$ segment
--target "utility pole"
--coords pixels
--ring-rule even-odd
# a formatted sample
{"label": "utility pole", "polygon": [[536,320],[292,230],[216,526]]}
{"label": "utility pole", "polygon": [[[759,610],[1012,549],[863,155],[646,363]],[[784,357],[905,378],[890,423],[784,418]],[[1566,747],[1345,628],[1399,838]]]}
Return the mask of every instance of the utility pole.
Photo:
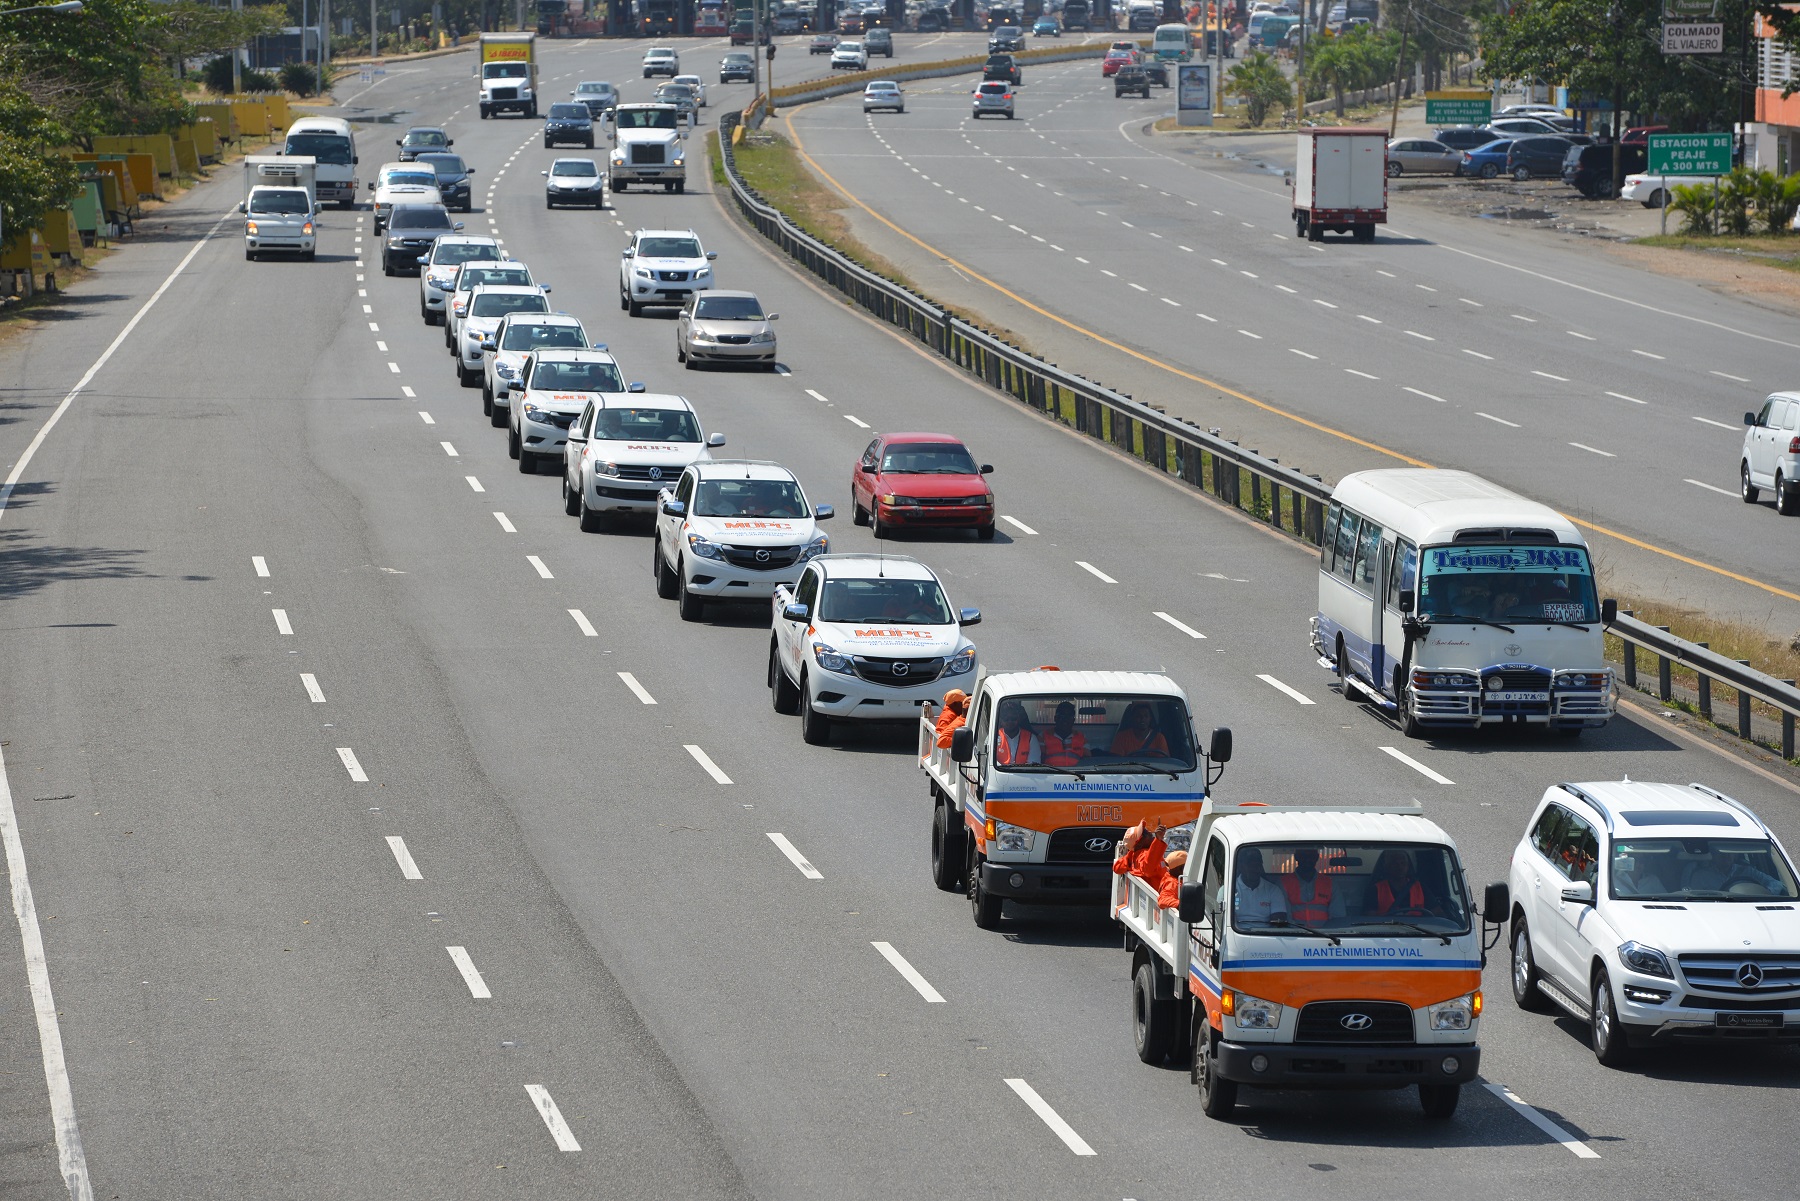
{"label": "utility pole", "polygon": [[1394,93],[1390,126],[1390,138],[1397,136],[1398,109],[1400,102],[1400,76],[1405,61],[1410,27],[1410,3],[1403,18],[1403,33],[1394,75]]}
{"label": "utility pole", "polygon": [[371,61],[379,57],[377,0],[370,0],[370,53]]}
{"label": "utility pole", "polygon": [[330,14],[330,0],[319,0],[320,44],[318,58],[318,72],[319,94],[323,96],[329,77],[328,69],[330,58],[331,23]]}
{"label": "utility pole", "polygon": [[1309,23],[1308,0],[1302,0],[1298,25],[1299,35],[1296,58],[1296,106],[1295,110],[1296,128],[1303,124],[1306,104],[1305,97],[1306,90],[1304,74],[1307,27]]}
{"label": "utility pole", "polygon": [[[241,45],[232,50],[232,94],[235,96],[241,93],[241,67],[242,49]],[[242,0],[232,0],[232,11],[235,15],[242,14]]]}

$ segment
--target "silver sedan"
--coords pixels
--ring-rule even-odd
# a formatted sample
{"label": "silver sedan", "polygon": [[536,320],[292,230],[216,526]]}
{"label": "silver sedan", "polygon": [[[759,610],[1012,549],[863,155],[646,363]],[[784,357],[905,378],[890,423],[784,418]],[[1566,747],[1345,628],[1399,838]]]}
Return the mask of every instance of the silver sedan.
{"label": "silver sedan", "polygon": [[889,109],[901,113],[905,113],[905,100],[904,93],[897,82],[889,80],[878,80],[867,83],[863,96],[863,111],[869,112],[881,109]]}
{"label": "silver sedan", "polygon": [[677,359],[691,369],[705,361],[759,363],[773,369],[776,361],[776,337],[771,324],[778,314],[765,314],[755,294],[743,291],[709,290],[692,294],[680,309],[676,324]]}
{"label": "silver sedan", "polygon": [[1402,138],[1388,142],[1386,172],[1389,177],[1398,177],[1404,174],[1460,174],[1461,152],[1435,140],[1411,138]]}

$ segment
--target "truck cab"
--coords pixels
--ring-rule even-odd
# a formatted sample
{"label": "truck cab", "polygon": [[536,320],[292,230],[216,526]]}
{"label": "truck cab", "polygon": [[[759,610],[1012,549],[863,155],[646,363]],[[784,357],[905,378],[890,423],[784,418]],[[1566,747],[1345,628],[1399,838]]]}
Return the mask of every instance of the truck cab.
{"label": "truck cab", "polygon": [[303,187],[255,185],[251,188],[238,210],[245,215],[245,260],[255,261],[265,254],[273,253],[298,255],[303,261],[313,261],[316,251],[315,205],[311,191]]}
{"label": "truck cab", "polygon": [[1231,756],[1230,730],[1215,730],[1206,749],[1197,745],[1186,695],[1178,683],[1158,672],[1064,671],[1055,668],[979,674],[968,693],[967,722],[941,747],[935,704],[925,706],[921,716],[919,754],[933,800],[932,876],[940,890],[967,892],[978,927],[995,929],[1002,919],[1002,902],[1100,906],[1109,894],[1115,850],[1126,828],[1142,821],[1169,827],[1169,845],[1184,847],[1207,791]]}
{"label": "truck cab", "polygon": [[501,113],[513,112],[535,119],[538,115],[538,69],[535,56],[536,34],[531,32],[481,33],[479,40],[479,115],[482,120]]}
{"label": "truck cab", "polygon": [[608,189],[615,193],[626,192],[632,183],[659,185],[669,192],[683,192],[685,188],[684,122],[677,107],[673,104],[635,103],[618,105],[607,115],[614,143],[608,161]]}

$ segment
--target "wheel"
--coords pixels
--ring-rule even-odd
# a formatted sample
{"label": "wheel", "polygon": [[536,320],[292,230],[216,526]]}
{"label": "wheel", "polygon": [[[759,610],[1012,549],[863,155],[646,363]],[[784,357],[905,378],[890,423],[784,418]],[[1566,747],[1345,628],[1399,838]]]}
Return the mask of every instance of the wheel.
{"label": "wheel", "polygon": [[529,119],[537,119],[539,115],[538,111],[538,107],[535,101],[528,108],[526,115]]}
{"label": "wheel", "polygon": [[992,541],[996,533],[996,527],[992,524],[989,524],[976,527],[976,531],[978,539],[984,541]]}
{"label": "wheel", "polygon": [[940,798],[934,810],[931,834],[931,869],[933,881],[938,889],[949,892],[963,891],[964,886],[963,869],[966,857],[964,846],[966,831],[959,816],[946,801]]}
{"label": "wheel", "polygon": [[1514,920],[1511,950],[1511,984],[1513,997],[1518,1007],[1529,1012],[1546,1012],[1550,1003],[1538,989],[1539,974],[1536,968],[1527,927],[1521,916]]}
{"label": "wheel", "polygon": [[1591,1001],[1590,1024],[1590,1042],[1597,1060],[1604,1066],[1617,1069],[1628,1065],[1634,1057],[1625,1027],[1618,1018],[1608,975],[1604,969],[1600,969],[1595,976]]}
{"label": "wheel", "polygon": [[1153,1066],[1160,1065],[1167,1057],[1175,1038],[1174,1024],[1176,1004],[1173,998],[1158,1000],[1154,995],[1155,971],[1153,963],[1147,957],[1136,969],[1132,982],[1132,1014],[1134,1043],[1140,1061]]}
{"label": "wheel", "polygon": [[622,288],[619,294],[619,306],[622,311],[630,311],[630,303],[627,292]]}
{"label": "wheel", "polygon": [[628,300],[627,299],[626,308],[630,316],[635,318],[641,316],[643,311],[644,305]]}
{"label": "wheel", "polygon": [[869,524],[869,511],[855,501],[853,495],[853,526],[863,526]]}
{"label": "wheel", "polygon": [[667,564],[661,553],[660,540],[653,535],[652,542],[653,572],[656,582],[657,597],[664,600],[675,599],[678,593],[678,582],[675,571]]}
{"label": "wheel", "polygon": [[246,261],[257,261],[257,253],[246,249],[245,256]]}
{"label": "wheel", "polygon": [[1341,641],[1338,645],[1336,654],[1338,672],[1341,683],[1341,694],[1343,699],[1353,704],[1361,704],[1359,694],[1351,683],[1352,676],[1349,657],[1346,648]]}
{"label": "wheel", "polygon": [[1309,241],[1314,242],[1321,242],[1323,239],[1324,228],[1316,223],[1308,222],[1306,230],[1306,236]]}
{"label": "wheel", "polygon": [[999,927],[1002,915],[1002,899],[987,892],[981,883],[980,876],[981,857],[972,840],[966,840],[967,846],[966,867],[966,894],[970,902],[973,920],[977,927],[986,930],[992,930]]}
{"label": "wheel", "polygon": [[1659,189],[1652,193],[1650,197],[1644,202],[1644,207],[1649,208],[1659,208],[1663,206],[1666,198],[1664,192]]}
{"label": "wheel", "polygon": [[1409,739],[1424,739],[1427,735],[1427,731],[1418,720],[1415,712],[1410,682],[1411,672],[1411,660],[1410,655],[1400,670],[1396,683],[1395,693],[1401,718],[1403,736]]}
{"label": "wheel", "polygon": [[1778,471],[1775,477],[1773,489],[1776,509],[1779,514],[1789,516],[1800,513],[1800,487],[1793,486],[1792,482],[1784,481],[1782,474]]}
{"label": "wheel", "polygon": [[553,148],[554,143],[549,139],[545,139],[543,144],[544,148],[548,149]]}
{"label": "wheel", "polygon": [[680,618],[687,622],[697,622],[703,619],[705,604],[704,598],[688,590],[685,572],[678,574],[676,582],[677,596]]}
{"label": "wheel", "polygon": [[1402,164],[1397,161],[1389,160],[1386,165],[1386,173],[1389,178],[1397,178],[1401,176],[1403,172]]}
{"label": "wheel", "polygon": [[1362,243],[1373,243],[1375,236],[1375,226],[1371,223],[1366,223],[1356,227],[1354,231],[1355,241]]}
{"label": "wheel", "polygon": [[434,323],[432,314],[425,304],[423,297],[421,297],[419,306],[421,318],[427,325]]}
{"label": "wheel", "polygon": [[1432,1120],[1444,1120],[1453,1116],[1460,1098],[1461,1084],[1436,1084],[1432,1085],[1420,1084],[1418,1088],[1420,1102],[1425,1117]]}
{"label": "wheel", "polygon": [[303,262],[311,262],[315,261],[317,251],[309,250],[302,253],[301,258]]}
{"label": "wheel", "polygon": [[673,191],[677,194],[685,194],[685,180],[681,181],[677,181],[673,186]]}
{"label": "wheel", "polygon": [[498,428],[506,427],[509,423],[510,413],[510,403],[502,403],[497,397],[489,414],[491,427]]}
{"label": "wheel", "polygon": [[887,538],[892,535],[892,526],[882,521],[878,506],[872,499],[870,511],[869,524],[874,535],[878,540]]}
{"label": "wheel", "polygon": [[481,106],[479,110],[479,116],[481,120],[486,120],[490,118],[490,110],[485,106]]}
{"label": "wheel", "polygon": [[465,369],[459,358],[457,365],[457,369],[460,385],[466,388],[478,387],[482,379],[482,374],[479,370],[473,371]]}
{"label": "wheel", "polygon": [[1487,163],[1482,165],[1479,172],[1480,178],[1485,179],[1493,179],[1498,175],[1499,171],[1498,165],[1493,163]]}
{"label": "wheel", "polygon": [[676,344],[677,358],[677,363],[688,363],[688,355],[685,347],[679,337]]}
{"label": "wheel", "polygon": [[384,256],[382,265],[384,275],[390,277],[396,275],[396,271],[391,262]]}
{"label": "wheel", "polygon": [[508,456],[517,461],[521,456],[522,446],[519,433],[515,430],[509,428],[508,435]]}
{"label": "wheel", "polygon": [[[1205,1027],[1196,1039],[1191,1075],[1200,1092],[1203,1114],[1218,1121],[1228,1119],[1237,1106],[1238,1083],[1221,1078],[1218,1073],[1216,1050],[1212,1045],[1210,1027]],[[1196,1007],[1196,1023],[1205,1021],[1203,1010]]]}
{"label": "wheel", "polygon": [[518,459],[518,469],[521,474],[536,475],[541,456],[532,452],[521,450]]}
{"label": "wheel", "polygon": [[1514,169],[1512,173],[1512,178],[1516,181],[1521,182],[1528,181],[1531,177],[1531,173],[1529,168],[1522,166]]}
{"label": "wheel", "polygon": [[486,384],[484,375],[484,382],[482,388],[482,410],[484,415],[491,417],[494,409],[494,395],[492,389]]}
{"label": "wheel", "polygon": [[555,204],[546,196],[545,204],[546,210],[552,210],[555,208]]}
{"label": "wheel", "polygon": [[1761,490],[1752,484],[1747,461],[1740,463],[1740,494],[1745,504],[1755,504],[1759,499]]}
{"label": "wheel", "polygon": [[831,719],[820,712],[812,705],[804,673],[797,688],[798,696],[797,705],[800,711],[803,740],[810,745],[826,745],[830,742],[831,726]]}
{"label": "wheel", "polygon": [[565,515],[578,516],[580,509],[580,495],[578,491],[570,487],[566,470],[561,479],[561,488]]}

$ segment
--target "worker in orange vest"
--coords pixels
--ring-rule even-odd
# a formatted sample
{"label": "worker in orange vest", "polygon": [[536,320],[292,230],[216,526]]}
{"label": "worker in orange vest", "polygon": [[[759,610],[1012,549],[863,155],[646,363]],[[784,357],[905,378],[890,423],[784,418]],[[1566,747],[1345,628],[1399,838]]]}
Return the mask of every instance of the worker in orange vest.
{"label": "worker in orange vest", "polygon": [[1167,874],[1159,889],[1158,902],[1158,909],[1172,909],[1179,907],[1179,895],[1182,882],[1182,877],[1188,857],[1188,852],[1181,850],[1168,852],[1164,859],[1164,864]]}
{"label": "worker in orange vest", "polygon": [[952,743],[954,731],[966,723],[968,699],[965,693],[959,689],[952,689],[945,695],[942,709],[936,723],[936,745],[941,748],[949,748]]}
{"label": "worker in orange vest", "polygon": [[1312,848],[1301,848],[1295,852],[1296,868],[1294,873],[1279,878],[1287,897],[1289,917],[1294,921],[1306,925],[1317,925],[1329,920],[1333,888],[1331,879],[1318,873],[1319,850]]}
{"label": "worker in orange vest", "polygon": [[1111,754],[1119,756],[1141,755],[1167,758],[1169,753],[1166,738],[1155,730],[1155,713],[1148,702],[1137,701],[1128,705],[1109,749]]}
{"label": "worker in orange vest", "polygon": [[1049,765],[1063,767],[1075,767],[1087,754],[1087,747],[1084,735],[1074,730],[1076,711],[1073,702],[1060,702],[1055,711],[1053,730],[1042,735],[1043,749],[1042,762]]}
{"label": "worker in orange vest", "polygon": [[1403,849],[1390,847],[1382,853],[1377,865],[1377,877],[1374,889],[1374,905],[1371,911],[1373,915],[1418,915],[1425,910],[1425,894],[1421,884],[1414,875],[1413,861],[1409,853]]}
{"label": "worker in orange vest", "polygon": [[999,715],[1001,727],[996,736],[996,763],[1000,765],[1024,765],[1042,762],[1042,746],[1034,737],[1033,731],[1027,722],[1023,706],[1015,700],[1002,703]]}
{"label": "worker in orange vest", "polygon": [[1128,828],[1117,845],[1113,870],[1114,874],[1131,874],[1143,879],[1155,889],[1160,890],[1166,878],[1167,870],[1164,858],[1167,849],[1164,840],[1166,828],[1160,821],[1152,832],[1145,821]]}

